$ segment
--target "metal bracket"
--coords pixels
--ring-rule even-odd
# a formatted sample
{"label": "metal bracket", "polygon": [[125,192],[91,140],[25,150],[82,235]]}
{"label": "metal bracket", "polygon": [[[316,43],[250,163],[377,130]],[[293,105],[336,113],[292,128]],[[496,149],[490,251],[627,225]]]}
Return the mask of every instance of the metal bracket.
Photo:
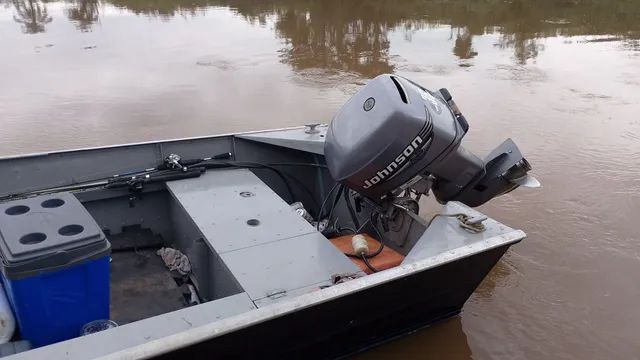
{"label": "metal bracket", "polygon": [[168,168],[172,169],[176,168],[183,169],[183,166],[180,164],[181,158],[179,155],[175,154],[171,154],[166,157],[164,161],[167,165]]}

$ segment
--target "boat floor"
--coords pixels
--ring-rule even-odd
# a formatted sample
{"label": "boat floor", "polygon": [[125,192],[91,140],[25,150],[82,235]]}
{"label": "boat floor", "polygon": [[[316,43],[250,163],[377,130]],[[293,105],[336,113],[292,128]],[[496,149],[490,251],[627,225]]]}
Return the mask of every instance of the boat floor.
{"label": "boat floor", "polygon": [[180,275],[167,269],[160,256],[156,255],[157,249],[161,246],[159,237],[155,236],[149,230],[133,229],[114,236],[109,236],[113,249],[111,265],[110,286],[110,307],[111,319],[120,325],[159,315],[186,307],[185,294],[189,292],[186,286],[181,286],[183,279]]}

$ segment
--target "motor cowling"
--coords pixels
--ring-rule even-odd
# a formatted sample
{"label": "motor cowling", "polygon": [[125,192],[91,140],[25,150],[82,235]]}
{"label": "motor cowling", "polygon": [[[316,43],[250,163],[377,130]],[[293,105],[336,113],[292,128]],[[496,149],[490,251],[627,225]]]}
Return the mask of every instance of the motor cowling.
{"label": "motor cowling", "polygon": [[[495,196],[519,186],[509,179],[503,179],[508,185],[493,180],[489,185],[475,186],[483,181],[487,184],[485,163],[494,158],[482,160],[464,149],[460,144],[469,126],[446,90],[432,92],[409,80],[399,76],[384,74],[373,79],[359,91],[340,109],[331,122],[326,138],[324,152],[329,171],[335,179],[362,195],[375,201],[379,201],[400,188],[404,188],[420,179],[429,177],[433,184],[432,189],[439,201],[459,200],[471,206],[477,206]],[[509,170],[518,163],[526,162],[517,150],[515,156],[498,155],[500,147],[490,154],[497,158],[500,166],[494,167],[499,173],[490,176],[503,176],[508,173],[526,176],[527,169]],[[515,146],[511,141],[508,147]]]}

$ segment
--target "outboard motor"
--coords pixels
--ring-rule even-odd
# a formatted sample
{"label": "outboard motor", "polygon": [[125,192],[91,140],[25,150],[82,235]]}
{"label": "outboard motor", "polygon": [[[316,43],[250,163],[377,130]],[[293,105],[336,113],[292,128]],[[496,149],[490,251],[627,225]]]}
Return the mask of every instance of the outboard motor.
{"label": "outboard motor", "polygon": [[371,81],[349,100],[335,116],[327,133],[324,152],[329,170],[334,178],[362,196],[379,204],[398,196],[408,190],[415,194],[426,194],[431,190],[439,202],[458,201],[472,207],[478,206],[497,196],[509,192],[521,185],[536,187],[540,184],[535,179],[527,174],[531,167],[512,140],[508,138],[483,160],[463,148],[461,142],[469,127],[468,123],[457,107],[447,89],[432,92],[409,80],[396,75],[380,75]]}

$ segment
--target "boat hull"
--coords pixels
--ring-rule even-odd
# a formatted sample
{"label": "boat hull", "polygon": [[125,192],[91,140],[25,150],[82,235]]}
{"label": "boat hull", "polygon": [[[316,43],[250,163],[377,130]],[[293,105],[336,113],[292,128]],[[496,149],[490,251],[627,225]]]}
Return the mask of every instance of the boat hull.
{"label": "boat hull", "polygon": [[[230,287],[231,293],[214,293],[204,303],[146,318],[103,332],[70,340],[18,354],[16,359],[68,358],[141,359],[278,358],[328,359],[348,356],[459,314],[467,300],[509,247],[525,238],[524,232],[510,228],[491,219],[485,220],[486,230],[480,234],[470,234],[460,228],[452,217],[439,217],[427,226],[426,221],[410,228],[414,237],[403,246],[408,252],[402,265],[320,290],[317,281],[304,282],[303,287],[291,286],[285,292],[250,292],[256,281],[242,287],[236,280],[254,267],[256,257],[241,258],[247,264],[233,270],[222,263],[219,246],[196,245],[202,240],[215,238],[218,234],[207,237],[182,231],[183,225],[194,225],[193,217],[173,217],[173,187],[166,184],[151,184],[133,196],[128,189],[77,189],[78,183],[91,183],[113,175],[156,166],[170,153],[189,159],[231,152],[235,161],[282,165],[306,187],[293,194],[278,175],[266,169],[253,169],[253,174],[281,199],[291,197],[303,202],[307,208],[317,208],[313,202],[325,198],[334,181],[324,167],[321,151],[322,134],[310,135],[301,128],[255,133],[168,141],[69,151],[0,159],[0,198],[9,199],[31,196],[33,191],[73,191],[103,229],[110,229],[111,237],[126,234],[125,228],[140,228],[164,239],[184,238],[185,243],[175,242],[184,252],[198,248],[192,264],[198,269],[198,262],[217,264],[204,280]],[[259,254],[261,259],[277,260],[277,255],[301,266],[289,268],[282,277],[269,277],[255,270],[263,282],[275,283],[307,265],[301,251],[279,251]],[[472,209],[449,203],[441,210],[443,214],[472,213]],[[247,206],[228,211],[237,218],[258,218],[250,213],[239,215]],[[345,208],[337,207],[335,217],[348,218]],[[317,248],[310,246],[303,249],[310,259]],[[272,231],[273,243],[281,236],[279,227]],[[220,223],[229,220],[228,213],[219,213]],[[247,240],[234,230],[228,235]],[[323,277],[322,285],[329,283],[329,277]],[[303,164],[307,166],[287,167],[291,164]],[[285,288],[271,284],[274,289]]]}
{"label": "boat hull", "polygon": [[338,358],[362,351],[382,343],[431,325],[460,313],[465,302],[505,252],[511,244],[507,244],[436,267],[413,273],[391,281],[278,317],[220,336],[166,353],[155,358],[164,359],[208,359],[212,357],[237,359],[260,358],[280,359],[287,358],[322,359]]}

